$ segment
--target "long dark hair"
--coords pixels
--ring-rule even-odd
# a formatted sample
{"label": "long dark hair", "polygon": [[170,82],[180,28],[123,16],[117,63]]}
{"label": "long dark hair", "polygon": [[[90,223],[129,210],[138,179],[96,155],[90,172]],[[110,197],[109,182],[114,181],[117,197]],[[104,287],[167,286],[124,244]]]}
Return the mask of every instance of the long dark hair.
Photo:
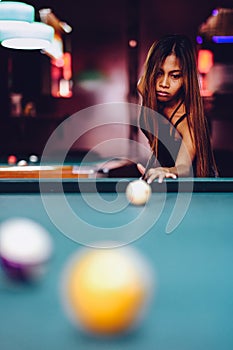
{"label": "long dark hair", "polygon": [[[183,79],[182,98],[184,102],[189,130],[196,148],[196,165],[195,174],[199,177],[213,176],[217,171],[211,146],[208,124],[204,114],[203,104],[201,96],[197,70],[196,57],[196,52],[194,47],[188,37],[178,34],[164,36],[153,44],[148,53],[144,67],[144,72],[140,80],[139,86],[139,90],[142,96],[142,105],[158,112],[158,107],[155,88],[157,74],[166,57],[174,53],[179,60],[181,67]],[[156,152],[158,141],[156,137],[156,133],[150,132],[152,123],[156,129],[156,122],[149,119],[151,114],[145,113],[141,116],[142,128],[148,131],[147,136],[152,149]]]}

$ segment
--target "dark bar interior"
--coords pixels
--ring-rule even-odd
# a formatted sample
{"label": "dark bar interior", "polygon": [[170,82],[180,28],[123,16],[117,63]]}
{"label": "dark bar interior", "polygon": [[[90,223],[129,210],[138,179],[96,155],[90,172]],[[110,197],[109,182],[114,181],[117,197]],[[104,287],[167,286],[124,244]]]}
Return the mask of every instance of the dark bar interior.
{"label": "dark bar interior", "polygon": [[[121,102],[138,103],[138,93],[136,87],[148,49],[154,40],[167,33],[185,33],[195,42],[202,24],[206,22],[215,8],[232,9],[232,1],[223,0],[203,1],[169,0],[165,1],[145,0],[119,0],[114,2],[105,0],[96,1],[90,0],[80,2],[70,1],[48,1],[26,1],[35,7],[38,20],[40,9],[49,8],[59,21],[68,24],[73,30],[68,33],[62,32],[63,52],[70,53],[71,61],[66,82],[65,91],[61,90],[61,70],[52,57],[40,50],[17,50],[0,47],[0,99],[1,103],[0,122],[0,162],[5,163],[10,155],[15,155],[18,160],[25,159],[34,154],[40,158],[46,143],[53,131],[68,117],[84,109],[100,104]],[[197,50],[205,49],[213,52],[214,58],[213,68],[205,75],[205,89],[203,93],[205,112],[209,122],[213,147],[221,177],[233,177],[233,144],[232,140],[233,122],[233,43],[217,44],[207,40],[203,43],[197,43]],[[85,153],[94,147],[95,141],[92,133],[87,133],[68,151],[72,160],[79,161]],[[123,137],[128,134],[129,140],[137,140],[137,126],[131,125],[127,131],[122,132]],[[93,151],[97,159],[117,156],[115,146],[105,154]],[[19,99],[18,104],[19,109],[15,111],[14,98]],[[233,21],[228,31],[233,36]],[[88,121],[80,118],[79,123],[84,123]],[[109,133],[110,137],[113,132],[110,128]]]}

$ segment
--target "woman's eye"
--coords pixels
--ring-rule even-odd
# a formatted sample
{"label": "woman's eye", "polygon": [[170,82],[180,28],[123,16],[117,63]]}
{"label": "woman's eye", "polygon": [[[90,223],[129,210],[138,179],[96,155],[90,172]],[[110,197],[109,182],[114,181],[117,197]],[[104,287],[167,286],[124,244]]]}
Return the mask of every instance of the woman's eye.
{"label": "woman's eye", "polygon": [[160,77],[164,74],[162,72],[158,72],[157,75],[157,77]]}
{"label": "woman's eye", "polygon": [[178,79],[181,78],[182,75],[180,74],[172,74],[172,78],[174,79]]}

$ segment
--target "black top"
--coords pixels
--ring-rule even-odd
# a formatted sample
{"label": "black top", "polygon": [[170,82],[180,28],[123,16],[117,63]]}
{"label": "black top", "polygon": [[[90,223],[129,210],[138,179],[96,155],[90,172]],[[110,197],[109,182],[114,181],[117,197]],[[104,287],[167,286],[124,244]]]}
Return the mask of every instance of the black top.
{"label": "black top", "polygon": [[177,106],[173,112],[169,119],[162,116],[158,118],[158,153],[157,166],[167,167],[171,167],[175,166],[176,159],[181,145],[182,139],[181,135],[177,130],[178,125],[187,117],[186,113],[181,116],[175,123],[173,126],[172,120],[183,103],[183,99]]}
{"label": "black top", "polygon": [[171,122],[172,117],[168,120],[165,118],[158,118],[158,152],[157,156],[158,156],[157,162],[158,162],[157,166],[170,167],[174,167],[176,160],[181,144],[182,140],[181,136],[177,130],[177,126],[187,117],[186,113],[179,118],[173,126]]}
{"label": "black top", "polygon": [[[162,114],[156,113],[157,122],[158,126],[158,131],[156,135],[158,139],[158,143],[157,158],[155,162],[153,162],[152,167],[174,167],[180,147],[182,142],[182,138],[180,134],[177,129],[178,125],[186,118],[189,116],[185,113],[175,122],[174,126],[171,122],[174,116],[183,102],[181,102],[174,111],[169,119],[163,116]],[[144,113],[145,112],[141,111],[140,120],[140,126],[142,131],[149,140],[155,136],[155,129],[153,121],[155,117],[154,113],[147,112],[148,118],[147,126],[145,123],[144,118]],[[210,154],[210,160],[211,164],[209,174],[205,175],[208,177],[218,177],[218,173],[216,169],[215,170],[214,159],[213,161]],[[197,176],[196,158],[195,157],[192,163],[193,173],[193,177]]]}
{"label": "black top", "polygon": [[[174,167],[177,157],[182,141],[182,137],[177,129],[178,125],[186,118],[187,118],[187,114],[185,113],[176,121],[174,125],[171,122],[183,102],[182,100],[179,105],[175,109],[169,119],[165,117],[161,114],[157,113],[158,133],[156,136],[158,137],[158,141],[157,158],[152,167]],[[154,135],[153,124],[152,120],[156,116],[148,114],[149,120],[148,118],[149,123],[146,128],[145,125],[143,111],[140,116],[140,125],[142,132],[146,135],[147,139],[150,135]],[[193,176],[196,176],[196,162],[194,158],[193,165]]]}

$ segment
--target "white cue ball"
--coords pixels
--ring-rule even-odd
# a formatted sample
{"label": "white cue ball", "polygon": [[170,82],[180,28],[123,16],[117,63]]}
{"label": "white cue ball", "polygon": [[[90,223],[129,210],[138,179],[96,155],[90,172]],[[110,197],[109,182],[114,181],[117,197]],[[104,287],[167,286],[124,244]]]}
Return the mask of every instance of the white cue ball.
{"label": "white cue ball", "polygon": [[129,183],[126,189],[126,196],[129,202],[135,205],[144,205],[150,199],[151,193],[151,188],[149,184],[145,181],[140,179],[139,180],[135,180]]}
{"label": "white cue ball", "polygon": [[1,223],[0,228],[0,257],[3,268],[9,276],[24,280],[36,280],[43,275],[46,269],[46,265],[51,256],[53,248],[53,243],[50,235],[46,229],[38,223],[28,218],[23,218],[14,217],[16,218],[8,219]]}

